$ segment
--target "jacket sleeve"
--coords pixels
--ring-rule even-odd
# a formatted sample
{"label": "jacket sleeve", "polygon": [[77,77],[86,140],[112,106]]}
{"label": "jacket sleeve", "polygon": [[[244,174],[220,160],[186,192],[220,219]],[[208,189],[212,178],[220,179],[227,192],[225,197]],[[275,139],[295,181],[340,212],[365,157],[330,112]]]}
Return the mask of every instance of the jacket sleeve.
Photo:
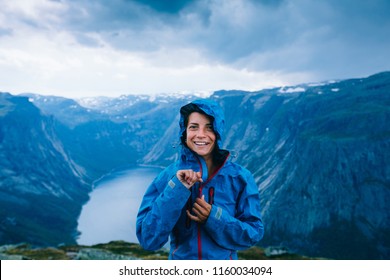
{"label": "jacket sleeve", "polygon": [[187,201],[191,193],[175,176],[170,180],[160,174],[148,188],[144,196],[137,216],[136,231],[137,237],[142,247],[147,250],[156,250],[161,248],[167,241],[172,230],[179,218],[183,207]]}
{"label": "jacket sleeve", "polygon": [[217,244],[225,248],[232,250],[242,250],[252,246],[261,240],[264,234],[264,228],[261,216],[260,202],[258,188],[251,174],[246,174],[246,176],[240,179],[237,183],[244,184],[241,193],[238,198],[236,206],[236,211],[234,216],[230,215],[226,210],[217,205],[213,205],[209,216],[206,222],[205,227],[206,230]]}

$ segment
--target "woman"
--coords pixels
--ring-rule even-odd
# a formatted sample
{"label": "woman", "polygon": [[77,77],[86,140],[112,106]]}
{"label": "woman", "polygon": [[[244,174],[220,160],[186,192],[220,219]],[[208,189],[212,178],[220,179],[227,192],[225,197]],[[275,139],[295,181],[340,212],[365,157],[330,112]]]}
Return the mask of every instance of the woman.
{"label": "woman", "polygon": [[228,160],[229,152],[221,149],[221,136],[223,131],[224,119],[222,110],[216,103],[210,100],[197,100],[182,107],[180,111],[180,134],[182,147],[179,160],[166,168],[151,184],[145,194],[137,218],[137,236],[142,247],[148,250],[156,250],[160,248],[170,239],[170,250],[169,259],[237,259],[237,250],[245,249],[255,244],[263,237],[264,229],[260,214],[260,206],[258,189],[250,172],[237,164]]}

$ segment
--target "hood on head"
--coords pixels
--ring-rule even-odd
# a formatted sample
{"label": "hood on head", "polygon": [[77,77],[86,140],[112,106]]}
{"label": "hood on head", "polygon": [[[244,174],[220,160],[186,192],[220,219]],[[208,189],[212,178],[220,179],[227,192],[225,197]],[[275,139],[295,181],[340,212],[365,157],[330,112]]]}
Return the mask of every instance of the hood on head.
{"label": "hood on head", "polygon": [[200,111],[213,118],[213,129],[216,134],[218,147],[222,147],[222,137],[225,123],[224,114],[221,107],[214,101],[209,99],[199,99],[201,100],[196,100],[180,108],[180,131],[179,136],[182,137],[186,129],[185,124],[185,118],[191,113],[196,111],[196,109],[200,109]]}

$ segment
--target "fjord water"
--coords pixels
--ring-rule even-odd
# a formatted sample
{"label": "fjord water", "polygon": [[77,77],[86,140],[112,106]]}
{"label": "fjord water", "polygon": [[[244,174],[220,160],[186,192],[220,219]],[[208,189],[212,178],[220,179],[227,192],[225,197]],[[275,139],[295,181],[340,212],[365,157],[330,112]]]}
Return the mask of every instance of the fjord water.
{"label": "fjord water", "polygon": [[90,195],[90,199],[83,207],[78,222],[78,229],[81,233],[77,242],[81,245],[92,245],[100,243],[106,243],[115,240],[120,240],[138,243],[135,232],[136,216],[143,196],[147,188],[162,169],[154,167],[136,167],[134,168],[112,172],[95,183],[94,188]]}

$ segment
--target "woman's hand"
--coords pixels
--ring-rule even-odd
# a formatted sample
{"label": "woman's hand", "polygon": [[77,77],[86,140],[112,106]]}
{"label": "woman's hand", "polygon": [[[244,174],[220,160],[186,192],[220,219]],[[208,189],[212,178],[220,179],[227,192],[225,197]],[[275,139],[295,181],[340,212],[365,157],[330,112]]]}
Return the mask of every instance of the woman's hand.
{"label": "woman's hand", "polygon": [[205,223],[210,214],[211,210],[211,204],[207,203],[204,198],[204,194],[201,198],[197,198],[196,201],[193,206],[192,210],[193,214],[192,214],[187,209],[187,214],[190,219],[196,222],[201,223]]}
{"label": "woman's hand", "polygon": [[192,170],[188,169],[190,170],[181,170],[177,171],[176,175],[180,182],[188,189],[189,189],[197,182],[203,182],[202,177],[200,172],[196,172]]}

